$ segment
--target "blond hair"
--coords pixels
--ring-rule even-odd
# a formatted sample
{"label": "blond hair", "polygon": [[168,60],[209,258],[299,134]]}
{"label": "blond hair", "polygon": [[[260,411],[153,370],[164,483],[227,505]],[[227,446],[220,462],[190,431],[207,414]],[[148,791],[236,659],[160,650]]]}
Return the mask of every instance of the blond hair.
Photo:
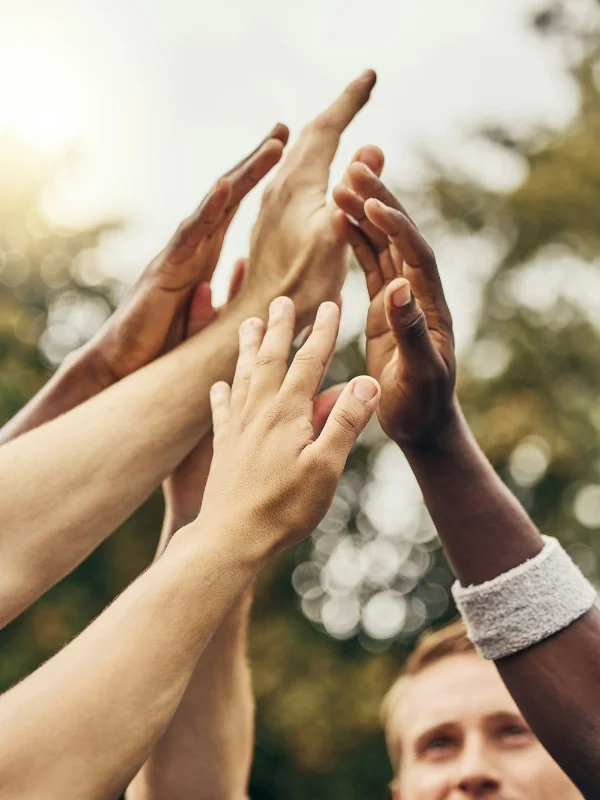
{"label": "blond hair", "polygon": [[430,630],[421,635],[413,651],[407,659],[400,674],[384,698],[381,708],[381,720],[384,727],[388,752],[395,772],[398,768],[400,755],[398,744],[392,740],[389,723],[393,710],[397,705],[411,680],[427,667],[449,656],[468,653],[475,653],[474,646],[467,636],[465,627],[461,620],[458,620],[438,630]]}

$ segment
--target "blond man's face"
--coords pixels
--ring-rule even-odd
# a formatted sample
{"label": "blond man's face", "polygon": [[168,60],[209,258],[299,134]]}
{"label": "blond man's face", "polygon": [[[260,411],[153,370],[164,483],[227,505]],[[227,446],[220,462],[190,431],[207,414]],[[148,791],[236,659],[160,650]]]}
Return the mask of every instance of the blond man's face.
{"label": "blond man's face", "polygon": [[387,737],[395,753],[400,753],[398,772],[393,784],[395,800],[465,800],[472,798],[491,800],[582,800],[582,796],[530,731],[493,665],[473,653],[448,656],[429,666],[410,680],[401,695],[389,711]]}

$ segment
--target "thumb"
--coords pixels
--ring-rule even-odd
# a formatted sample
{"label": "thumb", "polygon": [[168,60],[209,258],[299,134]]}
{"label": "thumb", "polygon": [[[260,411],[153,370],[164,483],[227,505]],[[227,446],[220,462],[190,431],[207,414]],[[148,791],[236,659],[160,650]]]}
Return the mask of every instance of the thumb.
{"label": "thumb", "polygon": [[424,313],[412,293],[409,281],[404,278],[396,278],[387,286],[384,297],[386,318],[389,326],[399,347],[402,362],[408,366],[422,363],[424,359],[436,358],[435,348],[431,338]]}
{"label": "thumb", "polygon": [[354,443],[366,425],[378,405],[380,394],[379,384],[372,378],[365,376],[360,376],[349,383],[344,389],[332,409],[320,435],[313,445],[316,449],[320,450],[323,457],[332,458],[341,475],[347,458]]}

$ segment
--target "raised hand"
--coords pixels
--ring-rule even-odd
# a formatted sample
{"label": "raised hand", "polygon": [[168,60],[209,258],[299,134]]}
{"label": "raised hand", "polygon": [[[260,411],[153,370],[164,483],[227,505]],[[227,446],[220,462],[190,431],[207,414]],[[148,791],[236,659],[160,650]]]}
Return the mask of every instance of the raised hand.
{"label": "raised hand", "polygon": [[[347,183],[334,188],[334,198],[338,208],[334,221],[337,232],[351,245],[365,273],[370,302],[366,328],[368,372],[381,383],[381,399],[378,409],[378,417],[385,432],[400,445],[424,444],[439,434],[454,416],[455,359],[451,316],[445,298],[434,254],[400,203],[366,164],[354,162],[347,170]],[[373,159],[377,148],[365,148]]]}
{"label": "raised hand", "polygon": [[[305,325],[310,319],[321,301],[336,299],[342,286],[348,266],[349,248],[334,228],[332,222],[335,205],[326,200],[330,166],[337,149],[341,134],[368,100],[376,79],[373,70],[368,70],[350,84],[334,103],[305,127],[295,143],[288,151],[275,177],[265,190],[258,219],[252,233],[248,275],[248,289],[270,300],[273,286],[294,300],[299,325]],[[369,164],[377,170],[377,164]]]}
{"label": "raised hand", "polygon": [[143,366],[179,343],[184,336],[186,311],[195,287],[202,282],[209,282],[215,269],[227,229],[243,198],[269,171],[280,160],[289,130],[279,123],[253,152],[217,181],[194,213],[182,223],[167,246],[147,267],[114,314],[85,348],[86,355],[97,364],[96,373],[105,385],[120,379]]}
{"label": "raised hand", "polygon": [[[211,429],[165,481],[163,487],[166,509],[165,522],[156,555],[157,559],[161,555],[174,532],[179,528],[195,519],[199,513],[213,453],[213,434]],[[215,309],[212,304],[211,289],[209,283],[201,283],[196,288],[189,306],[185,336],[190,337],[201,331],[217,318],[223,307]],[[345,384],[330,387],[316,396],[314,403],[313,429],[319,434]],[[246,259],[241,257],[235,264],[230,283],[226,305],[232,302],[239,293],[244,278]]]}
{"label": "raised hand", "polygon": [[264,557],[302,539],[314,529],[329,507],[352,445],[377,406],[380,388],[372,378],[358,377],[348,384],[336,401],[319,436],[315,430],[315,398],[335,343],[339,326],[339,307],[332,301],[320,306],[311,334],[297,353],[288,371],[288,359],[294,335],[295,317],[293,301],[282,296],[271,303],[267,331],[260,319],[249,319],[240,327],[240,352],[233,384],[216,383],[211,392],[214,433],[214,454],[199,519],[203,527],[231,531],[241,545]]}

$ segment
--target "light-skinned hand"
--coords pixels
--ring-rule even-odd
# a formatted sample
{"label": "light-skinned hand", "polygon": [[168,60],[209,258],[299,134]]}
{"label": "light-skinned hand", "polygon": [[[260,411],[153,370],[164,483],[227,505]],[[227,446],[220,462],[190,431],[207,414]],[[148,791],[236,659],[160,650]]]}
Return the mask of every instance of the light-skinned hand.
{"label": "light-skinned hand", "polygon": [[288,368],[288,361],[296,323],[293,301],[281,296],[271,303],[267,329],[260,319],[249,319],[240,328],[240,353],[232,386],[221,382],[214,385],[211,391],[214,435],[214,454],[199,519],[203,527],[231,533],[251,557],[264,558],[305,538],[318,524],[330,506],[350,450],[376,408],[379,398],[379,385],[371,378],[363,376],[353,379],[339,395],[318,437],[315,428],[315,399],[336,340],[341,312],[335,302],[325,302],[319,308],[312,331]]}
{"label": "light-skinned hand", "polygon": [[[302,130],[294,144],[289,147],[278,171],[265,190],[258,218],[252,232],[248,271],[248,290],[270,301],[273,297],[272,288],[278,287],[278,293],[289,295],[295,302],[298,327],[302,327],[310,323],[319,304],[326,300],[335,300],[339,294],[348,268],[350,249],[332,224],[335,205],[326,198],[330,167],[343,132],[370,97],[376,78],[371,69],[349,84],[337,99]],[[366,161],[373,169],[378,170],[378,163],[370,161],[367,154]],[[361,159],[360,150],[355,157]]]}

